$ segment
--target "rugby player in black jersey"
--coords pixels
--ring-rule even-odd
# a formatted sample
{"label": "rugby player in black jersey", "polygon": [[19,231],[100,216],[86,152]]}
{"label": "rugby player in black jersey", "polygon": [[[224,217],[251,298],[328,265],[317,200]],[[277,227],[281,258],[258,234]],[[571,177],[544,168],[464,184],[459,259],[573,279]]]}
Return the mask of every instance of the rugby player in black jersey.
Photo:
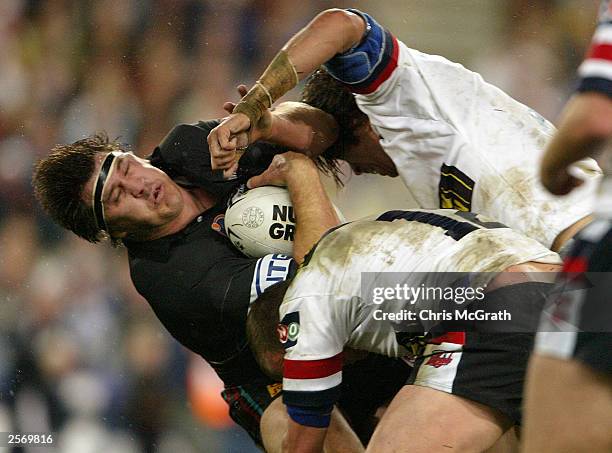
{"label": "rugby player in black jersey", "polygon": [[[206,137],[218,121],[176,126],[147,159],[141,159],[100,134],[66,145],[56,147],[50,155],[38,163],[34,176],[34,185],[41,204],[56,222],[90,242],[98,242],[104,235],[127,248],[131,277],[138,292],[145,297],[164,326],[177,340],[209,362],[226,385],[223,394],[233,419],[268,451],[279,451],[288,417],[278,397],[280,386],[259,369],[246,342],[245,321],[249,304],[267,287],[286,278],[319,236],[338,221],[335,212],[321,209],[318,200],[324,194],[314,162],[299,153],[287,153],[277,156],[268,170],[256,180],[257,185],[273,183],[286,185],[291,193],[298,222],[296,231],[294,260],[283,256],[271,255],[258,259],[247,258],[232,246],[220,226],[228,197],[248,176],[266,168],[277,149],[264,144],[249,147],[243,159],[237,180],[226,181],[211,172]],[[363,440],[367,441],[369,416],[404,384],[408,372],[403,363],[376,356],[371,356],[347,368],[343,393],[339,406]],[[329,446],[330,452],[360,451],[363,447],[339,412],[335,412]],[[294,149],[326,147],[325,139],[310,135],[303,137],[292,136]],[[271,133],[282,134],[282,110],[269,117]]]}

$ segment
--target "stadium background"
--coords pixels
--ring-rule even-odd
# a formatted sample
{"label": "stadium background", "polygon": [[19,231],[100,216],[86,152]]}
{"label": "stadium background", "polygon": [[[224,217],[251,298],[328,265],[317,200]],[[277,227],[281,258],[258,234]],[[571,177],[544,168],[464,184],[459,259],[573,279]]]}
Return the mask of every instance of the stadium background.
{"label": "stadium background", "polygon": [[[69,142],[100,129],[131,144],[138,155],[146,155],[174,124],[222,116],[221,103],[236,98],[234,88],[237,83],[251,84],[280,46],[318,11],[332,6],[360,8],[370,13],[411,47],[448,57],[469,67],[553,121],[573,87],[575,70],[595,25],[597,0],[376,0],[355,2],[314,0],[0,0],[0,431],[54,431],[59,447],[34,451],[141,453],[145,452],[258,452],[246,435],[228,421],[215,375],[203,362],[171,339],[130,284],[124,251],[89,244],[58,229],[40,212],[33,199],[30,183],[31,165],[57,143]],[[412,204],[400,181],[368,175],[350,178],[340,193],[329,183],[331,193],[348,218]],[[285,99],[297,99],[297,89]]]}

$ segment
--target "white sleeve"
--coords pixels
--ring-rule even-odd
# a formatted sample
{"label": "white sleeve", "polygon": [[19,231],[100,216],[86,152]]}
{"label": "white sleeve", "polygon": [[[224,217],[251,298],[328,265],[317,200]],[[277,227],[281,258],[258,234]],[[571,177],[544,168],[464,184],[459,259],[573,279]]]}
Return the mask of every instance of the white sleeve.
{"label": "white sleeve", "polygon": [[280,311],[279,337],[286,350],[283,369],[283,391],[285,404],[304,407],[334,404],[339,396],[339,391],[342,378],[342,351],[348,339],[347,323],[336,312],[338,302],[333,295],[304,297],[283,302]]}

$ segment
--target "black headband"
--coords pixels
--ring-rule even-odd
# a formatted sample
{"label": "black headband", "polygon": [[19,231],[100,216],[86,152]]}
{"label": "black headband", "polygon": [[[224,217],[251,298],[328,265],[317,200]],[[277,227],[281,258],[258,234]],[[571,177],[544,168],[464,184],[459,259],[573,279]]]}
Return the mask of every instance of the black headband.
{"label": "black headband", "polygon": [[120,153],[116,152],[110,152],[104,159],[100,168],[100,170],[93,189],[93,200],[92,207],[95,221],[98,228],[105,231],[109,231],[104,217],[104,209],[102,201],[102,195],[105,183],[110,174],[110,170],[115,159]]}

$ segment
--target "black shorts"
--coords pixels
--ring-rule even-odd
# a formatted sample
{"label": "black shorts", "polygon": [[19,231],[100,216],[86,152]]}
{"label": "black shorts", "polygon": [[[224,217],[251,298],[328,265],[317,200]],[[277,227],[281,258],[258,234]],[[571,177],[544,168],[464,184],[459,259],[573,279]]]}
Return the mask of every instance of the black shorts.
{"label": "black shorts", "polygon": [[[344,367],[341,397],[337,405],[363,443],[367,443],[373,431],[375,424],[374,414],[379,407],[389,402],[398,391],[404,386],[412,368],[400,359],[393,359],[375,354],[369,354],[367,358]],[[260,427],[261,416],[270,403],[282,394],[282,384],[271,381],[235,386],[227,386],[221,394],[223,398],[229,405],[230,417],[250,435],[257,445],[262,446]]]}
{"label": "black shorts", "polygon": [[427,387],[466,398],[498,410],[516,424],[521,424],[521,408],[526,366],[533,343],[534,334],[522,333],[513,334],[501,333],[488,333],[482,334],[467,331],[464,335],[464,344],[444,342],[440,344],[430,344],[426,346],[422,356],[417,359],[412,373],[407,383]]}
{"label": "black shorts", "polygon": [[[500,307],[508,306],[509,301],[516,301],[529,310],[529,315],[524,317],[524,324],[518,333],[504,332],[504,326],[486,321],[479,321],[471,326],[471,331],[451,333],[435,339],[435,343],[427,344],[423,352],[416,360],[413,372],[408,380],[408,384],[424,386],[455,395],[477,402],[498,410],[516,424],[521,425],[523,388],[528,359],[533,347],[537,319],[532,312],[538,307],[542,307],[553,284],[530,282],[500,288],[488,294],[483,303],[499,304]],[[527,331],[530,324],[532,332]]]}
{"label": "black shorts", "polygon": [[563,271],[558,281],[556,291],[550,299],[542,316],[536,339],[535,351],[539,354],[564,359],[576,359],[603,373],[612,374],[612,220],[597,219],[586,227],[579,235],[570,253],[566,258]]}

